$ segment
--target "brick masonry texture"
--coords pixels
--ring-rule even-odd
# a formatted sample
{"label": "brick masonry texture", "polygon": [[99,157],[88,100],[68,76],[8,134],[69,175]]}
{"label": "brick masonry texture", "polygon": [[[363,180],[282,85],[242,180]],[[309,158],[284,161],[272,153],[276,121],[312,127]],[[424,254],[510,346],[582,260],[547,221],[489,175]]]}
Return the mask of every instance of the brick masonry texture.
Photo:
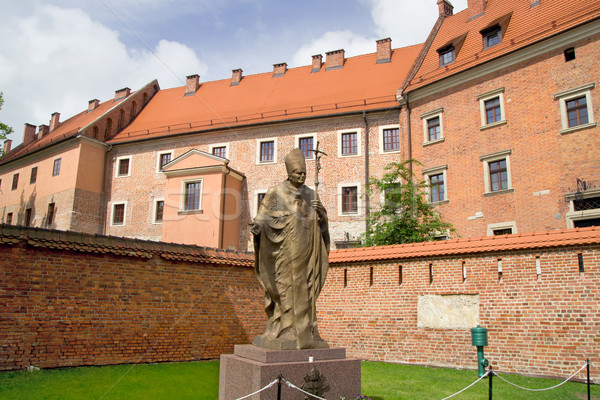
{"label": "brick masonry texture", "polygon": [[[263,294],[252,270],[252,256],[246,253],[218,251],[206,248],[27,228],[0,226],[0,370],[13,370],[35,365],[45,368],[68,366],[209,359],[233,352],[233,344],[247,344],[264,329]],[[473,239],[429,244],[431,255],[421,251],[418,257],[406,253],[397,259],[378,261],[364,258],[350,263],[340,262],[343,250],[332,252],[330,273],[318,302],[320,332],[332,347],[345,347],[349,357],[388,362],[475,369],[477,356],[468,329],[417,328],[417,304],[420,295],[479,295],[480,324],[489,329],[489,343],[484,352],[496,371],[535,375],[567,377],[580,368],[587,357],[597,364],[600,341],[600,241],[594,227],[549,235],[537,235],[514,240],[500,239],[495,250],[481,252]],[[458,242],[465,251],[444,255],[434,251],[436,247],[446,248]],[[584,260],[584,272],[579,271],[578,254]],[[600,379],[597,369],[592,369],[592,379]],[[498,260],[502,260],[502,277],[498,273]],[[541,275],[537,274],[536,261],[539,257]],[[527,247],[514,244],[528,239]],[[463,281],[463,264],[467,271]]]}

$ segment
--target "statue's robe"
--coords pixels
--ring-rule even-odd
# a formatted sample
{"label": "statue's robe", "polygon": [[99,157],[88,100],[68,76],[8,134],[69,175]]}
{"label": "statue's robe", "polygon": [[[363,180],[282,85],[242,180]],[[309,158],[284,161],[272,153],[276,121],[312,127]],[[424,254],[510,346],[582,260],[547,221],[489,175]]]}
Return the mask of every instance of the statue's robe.
{"label": "statue's robe", "polygon": [[314,191],[304,185],[297,189],[286,180],[267,192],[260,206],[254,222],[260,232],[254,236],[255,256],[255,272],[265,291],[265,309],[268,319],[265,333],[255,338],[253,343],[258,346],[276,349],[299,349],[329,347],[320,337],[316,325],[316,300],[324,284],[328,269],[329,238],[327,217],[319,218],[311,203],[315,195]]}

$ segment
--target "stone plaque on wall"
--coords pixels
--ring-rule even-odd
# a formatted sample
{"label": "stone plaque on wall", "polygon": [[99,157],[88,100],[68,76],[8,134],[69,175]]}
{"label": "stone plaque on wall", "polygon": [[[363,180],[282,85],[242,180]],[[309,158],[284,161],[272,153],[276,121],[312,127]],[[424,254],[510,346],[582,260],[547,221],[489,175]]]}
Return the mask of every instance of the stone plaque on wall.
{"label": "stone plaque on wall", "polygon": [[418,328],[453,329],[469,329],[475,327],[479,324],[479,294],[459,294],[457,295],[420,295],[418,301],[417,324]]}

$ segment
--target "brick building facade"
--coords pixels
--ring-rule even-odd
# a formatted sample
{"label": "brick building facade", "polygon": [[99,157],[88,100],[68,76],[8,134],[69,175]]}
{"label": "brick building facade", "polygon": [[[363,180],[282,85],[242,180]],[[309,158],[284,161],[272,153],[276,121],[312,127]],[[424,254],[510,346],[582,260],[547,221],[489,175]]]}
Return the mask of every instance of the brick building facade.
{"label": "brick building facade", "polygon": [[[122,88],[110,102],[90,101],[88,110],[61,123],[54,116],[50,129],[26,125],[24,143],[0,159],[0,216],[4,222],[157,240],[174,240],[194,244],[252,249],[248,227],[263,193],[285,177],[284,156],[294,147],[306,148],[309,185],[315,170],[310,151],[318,142],[327,155],[323,161],[319,191],[329,213],[332,242],[336,248],[356,244],[365,230],[365,218],[369,206],[376,206],[381,197],[363,198],[367,178],[381,176],[386,163],[416,158],[415,173],[430,183],[429,200],[463,237],[562,229],[600,223],[600,132],[595,122],[600,102],[597,92],[600,27],[600,1],[582,0],[567,8],[559,0],[470,1],[468,9],[455,14],[449,1],[438,0],[439,17],[424,45],[393,49],[390,39],[377,40],[375,53],[346,58],[343,49],[313,56],[311,65],[289,69],[285,63],[274,64],[272,72],[246,76],[241,69],[233,69],[231,79],[201,83],[199,75],[188,75],[185,86],[160,90],[156,81],[135,92]],[[50,162],[68,158],[66,143],[81,143],[95,152],[92,158],[81,152],[71,156],[77,172],[64,189],[52,182],[68,178],[60,174],[40,183],[25,183],[36,166],[40,175],[51,176]],[[190,165],[169,174],[191,150],[212,159],[215,165]],[[209,188],[207,174],[220,173],[221,189]],[[225,238],[237,234],[237,243]]]}

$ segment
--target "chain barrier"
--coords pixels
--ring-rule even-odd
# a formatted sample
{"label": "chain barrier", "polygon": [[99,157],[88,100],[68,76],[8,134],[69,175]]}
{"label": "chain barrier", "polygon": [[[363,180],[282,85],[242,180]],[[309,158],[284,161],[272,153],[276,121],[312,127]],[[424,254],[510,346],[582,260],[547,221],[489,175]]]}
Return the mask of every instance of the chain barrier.
{"label": "chain barrier", "polygon": [[560,387],[582,371],[587,367],[588,363],[587,360],[582,367],[576,372],[568,378],[562,382],[554,386],[547,388],[535,389],[522,387],[507,380],[499,375],[496,372],[492,373],[503,381],[513,386],[523,390],[530,391],[545,391],[554,389]]}
{"label": "chain barrier", "polygon": [[441,400],[446,400],[451,398],[467,390],[476,384],[489,375],[491,371],[489,370],[477,380],[468,386],[458,392],[451,395]]}
{"label": "chain barrier", "polygon": [[242,400],[250,397],[263,391],[272,387],[276,384],[278,383],[278,379],[277,379],[270,383],[266,386],[253,393],[247,395],[236,399],[237,400]]}
{"label": "chain barrier", "polygon": [[316,399],[323,400],[327,400],[323,398],[310,393],[296,386],[290,382],[283,378],[282,379],[286,384],[289,387],[297,390]]}

